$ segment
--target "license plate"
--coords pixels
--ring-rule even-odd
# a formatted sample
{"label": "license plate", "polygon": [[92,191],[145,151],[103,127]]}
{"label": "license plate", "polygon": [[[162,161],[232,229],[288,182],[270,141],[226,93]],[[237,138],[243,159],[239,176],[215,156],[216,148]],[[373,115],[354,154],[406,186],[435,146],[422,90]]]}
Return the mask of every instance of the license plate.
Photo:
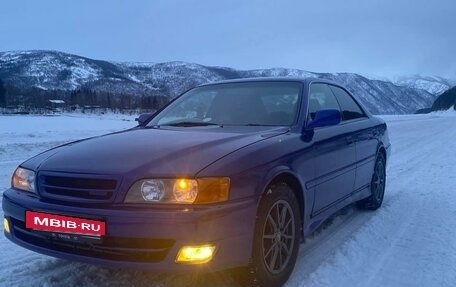
{"label": "license plate", "polygon": [[92,220],[84,218],[75,217],[32,211],[26,211],[26,228],[29,228],[33,230],[44,231],[59,233],[73,234],[86,235],[98,237],[105,235],[105,222],[96,220]]}
{"label": "license plate", "polygon": [[47,239],[52,240],[70,242],[75,243],[86,244],[95,243],[99,244],[101,240],[102,237],[98,236],[86,235],[73,234],[63,233],[58,233],[46,231],[35,231],[33,232],[39,233],[46,237]]}

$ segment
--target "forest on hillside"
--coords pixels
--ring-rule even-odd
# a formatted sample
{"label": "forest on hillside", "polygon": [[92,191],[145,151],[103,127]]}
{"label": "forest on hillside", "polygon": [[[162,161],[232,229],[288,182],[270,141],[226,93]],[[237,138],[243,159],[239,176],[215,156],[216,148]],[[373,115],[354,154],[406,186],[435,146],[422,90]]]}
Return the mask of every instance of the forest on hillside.
{"label": "forest on hillside", "polygon": [[147,110],[157,110],[169,101],[168,97],[159,94],[135,95],[123,93],[114,93],[97,91],[87,88],[81,88],[73,90],[60,90],[56,89],[48,90],[32,87],[24,91],[13,86],[6,85],[0,78],[0,108],[6,111],[10,110],[14,111],[31,112],[35,112],[44,111],[57,108],[62,110],[91,109],[97,108],[101,109],[122,110],[130,110],[134,109]]}

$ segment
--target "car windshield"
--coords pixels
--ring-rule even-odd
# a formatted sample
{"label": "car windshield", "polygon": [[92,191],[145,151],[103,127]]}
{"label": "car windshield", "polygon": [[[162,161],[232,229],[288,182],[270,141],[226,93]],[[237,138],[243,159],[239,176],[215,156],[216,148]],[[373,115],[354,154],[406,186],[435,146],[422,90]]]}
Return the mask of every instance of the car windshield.
{"label": "car windshield", "polygon": [[301,82],[252,82],[217,84],[200,87],[188,91],[155,116],[147,126],[180,126],[184,127],[218,125],[223,126],[227,125],[260,126],[289,126],[295,123],[300,101]]}

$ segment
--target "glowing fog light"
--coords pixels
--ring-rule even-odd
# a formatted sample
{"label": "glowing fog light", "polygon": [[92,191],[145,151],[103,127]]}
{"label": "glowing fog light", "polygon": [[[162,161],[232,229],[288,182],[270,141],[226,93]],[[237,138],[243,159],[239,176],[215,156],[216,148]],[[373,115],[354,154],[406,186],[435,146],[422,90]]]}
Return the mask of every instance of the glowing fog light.
{"label": "glowing fog light", "polygon": [[8,233],[10,233],[10,229],[8,220],[5,218],[4,219],[3,223],[4,227],[4,230]]}
{"label": "glowing fog light", "polygon": [[176,258],[176,263],[185,263],[200,264],[209,262],[213,257],[216,247],[212,245],[202,245],[200,246],[185,246],[181,248]]}

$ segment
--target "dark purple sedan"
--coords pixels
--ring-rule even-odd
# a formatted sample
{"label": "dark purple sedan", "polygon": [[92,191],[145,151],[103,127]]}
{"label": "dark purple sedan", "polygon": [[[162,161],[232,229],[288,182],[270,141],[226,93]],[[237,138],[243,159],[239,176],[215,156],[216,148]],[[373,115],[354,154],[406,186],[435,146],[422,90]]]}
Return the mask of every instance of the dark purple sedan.
{"label": "dark purple sedan", "polygon": [[295,264],[300,242],[334,212],[356,201],[361,208],[375,210],[382,205],[386,178],[385,167],[391,151],[386,123],[371,115],[343,86],[321,79],[274,78],[237,80],[204,85],[191,89],[154,114],[139,116],[139,126],[128,130],[66,144],[44,152],[22,163],[14,172],[11,188],[3,193],[5,235],[13,242],[31,250],[56,257],[112,266],[147,269],[162,272],[192,271],[202,269],[212,271],[240,267],[250,270],[251,278],[261,286],[280,286],[289,278]]}

